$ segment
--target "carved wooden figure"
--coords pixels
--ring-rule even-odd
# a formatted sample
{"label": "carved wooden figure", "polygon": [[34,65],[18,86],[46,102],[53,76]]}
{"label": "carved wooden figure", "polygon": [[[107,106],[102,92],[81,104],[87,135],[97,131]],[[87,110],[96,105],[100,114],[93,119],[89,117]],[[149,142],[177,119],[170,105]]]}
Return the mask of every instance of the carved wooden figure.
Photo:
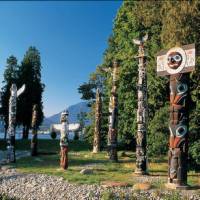
{"label": "carved wooden figure", "polygon": [[116,61],[115,60],[113,64],[112,83],[112,87],[110,100],[109,105],[109,122],[108,141],[108,149],[109,159],[112,161],[118,161],[117,150],[117,135],[118,117],[118,113],[117,90],[119,67],[119,63]]}
{"label": "carved wooden figure", "polygon": [[37,149],[37,142],[38,144],[37,137],[37,131],[38,127],[37,124],[38,118],[37,120],[38,116],[38,106],[36,105],[33,106],[32,121],[32,132],[31,147],[31,154],[32,156],[36,156],[38,154]]}
{"label": "carved wooden figure", "polygon": [[147,84],[146,63],[146,56],[144,50],[144,42],[148,39],[147,35],[140,40],[138,40],[134,39],[133,42],[139,46],[138,54],[137,58],[139,59],[138,72],[139,72],[138,77],[138,101],[137,118],[137,122],[136,147],[136,166],[135,173],[138,174],[147,174],[147,152],[146,148],[147,142],[146,135],[147,137],[147,120],[148,112],[147,91]]}
{"label": "carved wooden figure", "polygon": [[188,147],[189,125],[189,73],[187,72],[193,71],[195,66],[195,48],[194,44],[181,47],[176,47],[171,49],[167,51],[161,51],[157,58],[157,74],[162,76],[166,75],[170,75],[170,120],[169,125],[170,137],[169,141],[168,164],[168,182],[167,187],[174,189],[185,189],[188,187],[187,182],[187,169]]}
{"label": "carved wooden figure", "polygon": [[17,97],[18,97],[23,93],[25,89],[25,85],[23,85],[18,91],[16,84],[12,84],[10,91],[11,91],[11,95],[9,101],[9,122],[8,131],[7,148],[7,161],[10,162],[16,162],[15,153],[15,132],[16,120],[17,102]]}
{"label": "carved wooden figure", "polygon": [[101,130],[101,123],[102,109],[102,105],[101,94],[99,89],[98,87],[96,93],[96,97],[95,114],[95,130],[94,134],[93,149],[93,153],[98,153],[100,151]]}

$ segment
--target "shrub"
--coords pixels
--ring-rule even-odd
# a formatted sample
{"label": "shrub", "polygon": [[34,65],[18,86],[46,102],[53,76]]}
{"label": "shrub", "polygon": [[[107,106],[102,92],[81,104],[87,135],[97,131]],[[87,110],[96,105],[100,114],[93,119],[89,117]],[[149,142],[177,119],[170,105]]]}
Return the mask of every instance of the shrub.
{"label": "shrub", "polygon": [[51,132],[51,134],[50,134],[52,139],[56,139],[57,135],[56,132]]}

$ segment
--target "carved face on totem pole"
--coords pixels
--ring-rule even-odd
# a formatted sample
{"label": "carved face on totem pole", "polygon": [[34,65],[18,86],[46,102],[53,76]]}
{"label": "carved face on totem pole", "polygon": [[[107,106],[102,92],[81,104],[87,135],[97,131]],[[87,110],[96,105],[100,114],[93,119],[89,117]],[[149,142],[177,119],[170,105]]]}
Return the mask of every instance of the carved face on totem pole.
{"label": "carved face on totem pole", "polygon": [[61,122],[66,122],[67,120],[67,118],[69,114],[67,110],[61,113],[61,117],[60,122],[63,123]]}
{"label": "carved face on totem pole", "polygon": [[157,59],[157,74],[160,76],[171,75],[181,73],[185,73],[190,72],[194,70],[195,62],[195,48],[194,44],[190,44],[192,45],[188,45],[180,47],[175,47],[165,51],[165,50],[162,51],[158,54]]}
{"label": "carved face on totem pole", "polygon": [[177,69],[181,64],[183,60],[182,55],[178,52],[170,52],[170,54],[169,54],[167,59],[168,63],[167,61],[168,66],[172,69]]}

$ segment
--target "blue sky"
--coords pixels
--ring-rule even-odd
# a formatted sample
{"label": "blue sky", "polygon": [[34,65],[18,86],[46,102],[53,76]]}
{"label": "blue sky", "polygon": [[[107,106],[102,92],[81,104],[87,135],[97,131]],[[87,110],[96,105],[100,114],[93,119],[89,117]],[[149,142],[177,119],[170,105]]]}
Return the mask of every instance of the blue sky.
{"label": "blue sky", "polygon": [[45,115],[48,116],[59,112],[70,105],[80,102],[80,96],[77,89],[82,83],[87,81],[90,73],[94,71],[97,65],[101,63],[103,58],[103,54],[107,46],[108,37],[112,33],[113,21],[122,2],[118,1],[85,1],[37,2],[0,2],[0,84],[2,81],[7,58],[11,55],[15,55],[20,63],[25,53],[29,46],[36,46],[39,50],[41,54],[42,64],[42,80],[46,86],[43,98]]}

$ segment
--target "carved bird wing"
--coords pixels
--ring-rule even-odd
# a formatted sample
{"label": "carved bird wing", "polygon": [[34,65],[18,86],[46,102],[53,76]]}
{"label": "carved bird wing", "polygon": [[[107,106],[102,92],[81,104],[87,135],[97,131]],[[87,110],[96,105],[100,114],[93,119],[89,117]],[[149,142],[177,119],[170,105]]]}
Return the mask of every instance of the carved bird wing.
{"label": "carved bird wing", "polygon": [[17,97],[18,97],[24,92],[26,87],[25,84],[17,91]]}
{"label": "carved bird wing", "polygon": [[141,41],[137,39],[133,39],[133,43],[137,44],[138,45],[142,44],[141,43]]}
{"label": "carved bird wing", "polygon": [[142,42],[143,42],[147,41],[148,37],[148,34],[147,34],[142,38]]}
{"label": "carved bird wing", "polygon": [[108,68],[101,68],[102,71],[107,72],[111,72],[111,68],[110,67]]}

